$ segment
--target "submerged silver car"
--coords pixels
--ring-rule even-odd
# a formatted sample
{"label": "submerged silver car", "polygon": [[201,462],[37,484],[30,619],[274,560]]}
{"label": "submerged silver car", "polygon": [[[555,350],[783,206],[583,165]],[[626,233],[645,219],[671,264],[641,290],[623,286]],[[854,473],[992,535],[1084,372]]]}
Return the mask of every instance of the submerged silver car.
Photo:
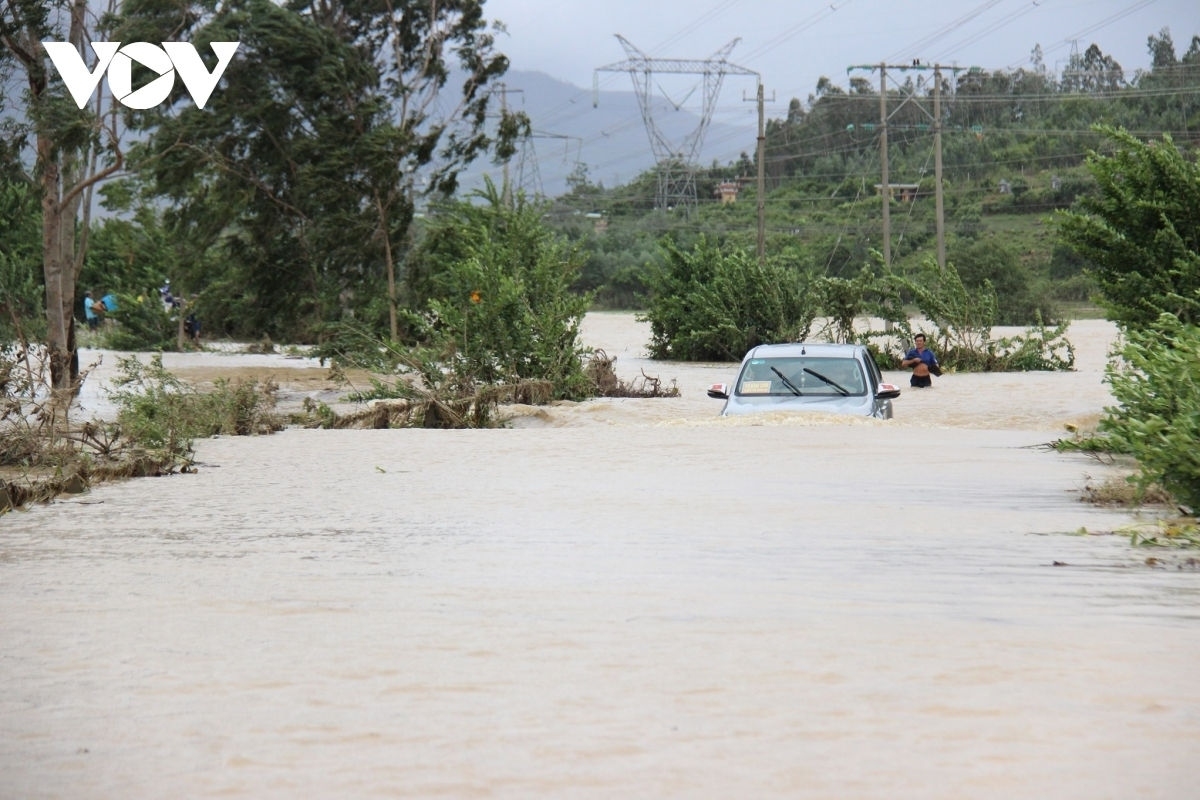
{"label": "submerged silver car", "polygon": [[732,387],[722,383],[712,385],[707,392],[709,397],[725,400],[721,415],[785,411],[818,412],[859,415],[885,419],[893,418],[892,401],[900,396],[900,388],[884,381],[880,371],[866,346],[853,344],[792,343],[757,346],[744,356],[736,383]]}

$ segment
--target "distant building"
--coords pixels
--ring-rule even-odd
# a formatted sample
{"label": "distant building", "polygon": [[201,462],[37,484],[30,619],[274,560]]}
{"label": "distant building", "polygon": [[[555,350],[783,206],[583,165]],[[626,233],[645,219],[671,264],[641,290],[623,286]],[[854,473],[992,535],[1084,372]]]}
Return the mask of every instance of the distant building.
{"label": "distant building", "polygon": [[727,181],[719,184],[714,193],[720,200],[722,204],[731,204],[735,202],[740,188],[739,182],[733,181]]}
{"label": "distant building", "polygon": [[[892,199],[898,199],[903,202],[911,202],[917,198],[919,188],[919,184],[903,183],[889,183],[890,195]],[[875,184],[874,187],[878,195],[882,193],[883,184]]]}

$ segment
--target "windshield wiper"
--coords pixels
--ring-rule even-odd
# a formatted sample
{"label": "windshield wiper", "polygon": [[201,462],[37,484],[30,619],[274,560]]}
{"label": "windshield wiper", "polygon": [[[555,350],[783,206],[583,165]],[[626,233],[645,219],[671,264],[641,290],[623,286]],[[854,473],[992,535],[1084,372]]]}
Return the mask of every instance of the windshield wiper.
{"label": "windshield wiper", "polygon": [[845,388],[831,379],[807,367],[803,367],[803,371],[816,377],[837,390],[844,396],[847,396],[851,393]]}
{"label": "windshield wiper", "polygon": [[778,368],[771,366],[770,368],[774,373],[778,375],[785,387],[789,389],[795,396],[802,396],[802,392],[793,384],[791,380],[784,375]]}

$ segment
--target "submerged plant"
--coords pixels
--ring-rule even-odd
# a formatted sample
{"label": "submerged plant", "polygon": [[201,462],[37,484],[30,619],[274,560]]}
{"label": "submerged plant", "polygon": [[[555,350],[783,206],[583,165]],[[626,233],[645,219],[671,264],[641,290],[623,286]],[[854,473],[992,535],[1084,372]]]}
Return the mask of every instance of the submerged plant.
{"label": "submerged plant", "polygon": [[181,381],[163,366],[161,354],[155,354],[147,364],[131,356],[119,359],[120,374],[107,394],[118,406],[117,424],[122,436],[138,446],[155,451],[170,459],[189,461],[194,438],[216,435],[249,435],[270,433],[282,428],[282,422],[274,413],[276,386],[270,382],[218,380],[211,391],[201,392]]}

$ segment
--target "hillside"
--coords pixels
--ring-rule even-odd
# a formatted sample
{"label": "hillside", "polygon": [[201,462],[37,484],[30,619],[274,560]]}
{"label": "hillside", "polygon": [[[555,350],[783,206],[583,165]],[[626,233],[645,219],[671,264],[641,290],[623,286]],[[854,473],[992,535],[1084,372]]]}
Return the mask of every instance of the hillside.
{"label": "hillside", "polygon": [[[510,109],[522,111],[529,116],[534,134],[509,166],[510,180],[528,194],[555,197],[568,191],[568,177],[582,166],[592,182],[611,187],[629,183],[656,163],[635,92],[614,88],[632,85],[626,76],[614,76],[604,81],[598,94],[539,72],[510,71],[505,78],[506,103]],[[757,122],[752,103],[737,117],[726,114],[710,123],[700,149],[699,163],[732,160],[741,152],[754,152]],[[701,117],[695,101],[677,109],[661,95],[652,104],[653,120],[668,142],[679,146],[699,129]],[[499,184],[503,168],[491,163],[476,164],[464,177],[464,186],[477,186],[485,173]],[[740,98],[739,88],[728,84],[722,91],[722,98]],[[740,117],[745,124],[731,124]]]}

